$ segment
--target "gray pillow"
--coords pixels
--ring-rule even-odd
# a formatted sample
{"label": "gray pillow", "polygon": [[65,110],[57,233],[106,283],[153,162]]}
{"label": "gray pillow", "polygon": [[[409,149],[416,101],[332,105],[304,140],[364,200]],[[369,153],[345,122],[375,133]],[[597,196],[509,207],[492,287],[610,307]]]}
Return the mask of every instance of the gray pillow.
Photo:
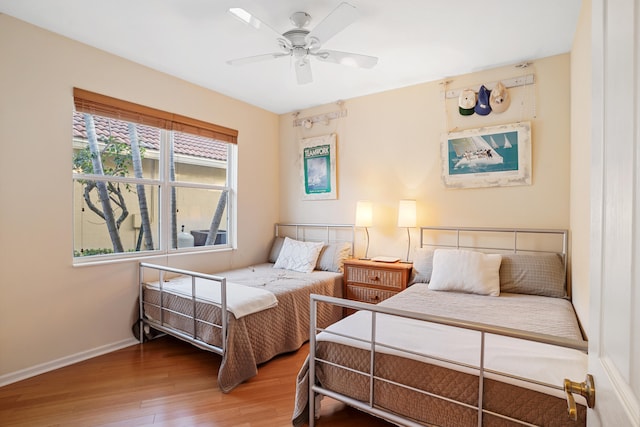
{"label": "gray pillow", "polygon": [[269,262],[274,264],[277,260],[283,245],[284,239],[283,237],[275,237],[269,254],[268,261]]}
{"label": "gray pillow", "polygon": [[319,256],[316,268],[318,270],[328,271],[342,273],[344,261],[348,258],[351,252],[351,243],[347,242],[342,242],[340,243],[331,243],[324,246]]}
{"label": "gray pillow", "polygon": [[412,273],[410,284],[419,283],[429,283],[431,277],[433,266],[433,256],[434,250],[431,248],[421,247],[415,249],[414,254]]}
{"label": "gray pillow", "polygon": [[557,254],[503,254],[500,270],[500,284],[501,292],[526,294],[562,298],[567,296],[565,283],[566,275],[561,255]]}

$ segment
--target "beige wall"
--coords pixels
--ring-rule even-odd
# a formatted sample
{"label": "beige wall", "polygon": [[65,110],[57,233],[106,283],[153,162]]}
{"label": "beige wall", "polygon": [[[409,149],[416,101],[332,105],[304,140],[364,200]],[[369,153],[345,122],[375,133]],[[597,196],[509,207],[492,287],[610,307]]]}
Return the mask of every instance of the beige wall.
{"label": "beige wall", "polygon": [[[371,242],[369,255],[390,255],[404,258],[407,246],[406,230],[396,228],[398,200],[408,198],[417,200],[418,225],[447,225],[558,228],[569,228],[570,102],[570,56],[565,54],[536,61],[524,71],[512,65],[448,79],[447,89],[457,89],[533,73],[536,81],[534,85],[512,89],[512,106],[503,114],[463,117],[457,113],[457,99],[450,99],[445,103],[443,93],[444,86],[436,81],[349,100],[343,104],[348,116],[325,124],[317,124],[309,130],[292,126],[293,115],[280,116],[280,144],[281,216],[283,220],[315,222],[354,222],[356,200],[371,199],[374,205],[374,226],[370,230]],[[496,188],[446,189],[441,180],[440,150],[441,136],[448,131],[516,122],[530,120],[532,124],[532,185]],[[302,201],[299,172],[298,141],[302,138],[336,131],[338,138],[338,199],[329,201]],[[302,111],[299,118],[340,109],[338,105],[333,104]],[[358,251],[364,251],[363,235],[359,234]],[[413,230],[412,244],[418,242],[417,230]]]}
{"label": "beige wall", "polygon": [[584,329],[589,332],[589,277],[590,261],[590,216],[591,124],[592,95],[591,88],[591,0],[583,0],[571,54],[571,164],[570,209],[572,286],[574,290],[573,302]]}
{"label": "beige wall", "polygon": [[53,34],[4,15],[0,14],[0,143],[2,147],[0,158],[0,241],[2,253],[0,259],[0,383],[27,371],[73,361],[73,357],[80,357],[126,345],[132,337],[130,328],[137,311],[136,262],[129,262],[72,268],[72,188],[71,179],[73,86],[226,126],[239,130],[238,201],[238,250],[154,260],[181,267],[212,271],[264,261],[273,234],[273,224],[279,219],[278,156],[278,116],[260,109]]}

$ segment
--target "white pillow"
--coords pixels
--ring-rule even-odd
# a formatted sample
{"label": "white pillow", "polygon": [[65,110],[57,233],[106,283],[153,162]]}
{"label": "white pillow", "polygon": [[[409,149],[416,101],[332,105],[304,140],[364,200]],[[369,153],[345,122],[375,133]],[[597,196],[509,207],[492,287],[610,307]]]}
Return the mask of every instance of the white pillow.
{"label": "white pillow", "polygon": [[312,272],[315,267],[321,250],[324,245],[324,242],[304,242],[285,237],[280,253],[273,267],[308,273]]}
{"label": "white pillow", "polygon": [[347,242],[343,242],[341,243],[332,243],[324,246],[319,256],[316,269],[326,271],[336,272],[340,273],[343,272],[343,265],[345,260],[349,257],[351,250],[351,243]]}
{"label": "white pillow", "polygon": [[499,271],[502,258],[501,254],[488,254],[466,250],[458,250],[436,249],[433,256],[433,269],[428,288],[433,290],[454,291],[494,296],[498,296],[500,292],[500,284]]}

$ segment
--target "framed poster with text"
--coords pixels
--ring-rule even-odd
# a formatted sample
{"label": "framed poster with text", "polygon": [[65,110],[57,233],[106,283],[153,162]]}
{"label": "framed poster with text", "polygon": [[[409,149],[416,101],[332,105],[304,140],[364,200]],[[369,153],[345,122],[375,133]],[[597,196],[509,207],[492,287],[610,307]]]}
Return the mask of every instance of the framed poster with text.
{"label": "framed poster with text", "polygon": [[337,199],[336,162],[336,134],[330,134],[316,137],[302,139],[300,145],[301,177],[303,181],[302,189],[303,189],[302,200],[312,200]]}

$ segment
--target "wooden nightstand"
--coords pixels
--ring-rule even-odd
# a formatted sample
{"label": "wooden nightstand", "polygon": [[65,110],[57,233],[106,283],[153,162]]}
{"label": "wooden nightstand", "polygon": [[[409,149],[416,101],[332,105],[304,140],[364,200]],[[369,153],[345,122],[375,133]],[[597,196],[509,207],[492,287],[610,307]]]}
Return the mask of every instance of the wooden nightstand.
{"label": "wooden nightstand", "polygon": [[[344,298],[352,300],[376,304],[392,296],[405,289],[409,282],[412,264],[396,262],[392,263],[378,262],[368,260],[350,259],[344,262],[345,280],[344,282],[343,293]],[[352,311],[347,310],[346,314],[350,314]]]}

